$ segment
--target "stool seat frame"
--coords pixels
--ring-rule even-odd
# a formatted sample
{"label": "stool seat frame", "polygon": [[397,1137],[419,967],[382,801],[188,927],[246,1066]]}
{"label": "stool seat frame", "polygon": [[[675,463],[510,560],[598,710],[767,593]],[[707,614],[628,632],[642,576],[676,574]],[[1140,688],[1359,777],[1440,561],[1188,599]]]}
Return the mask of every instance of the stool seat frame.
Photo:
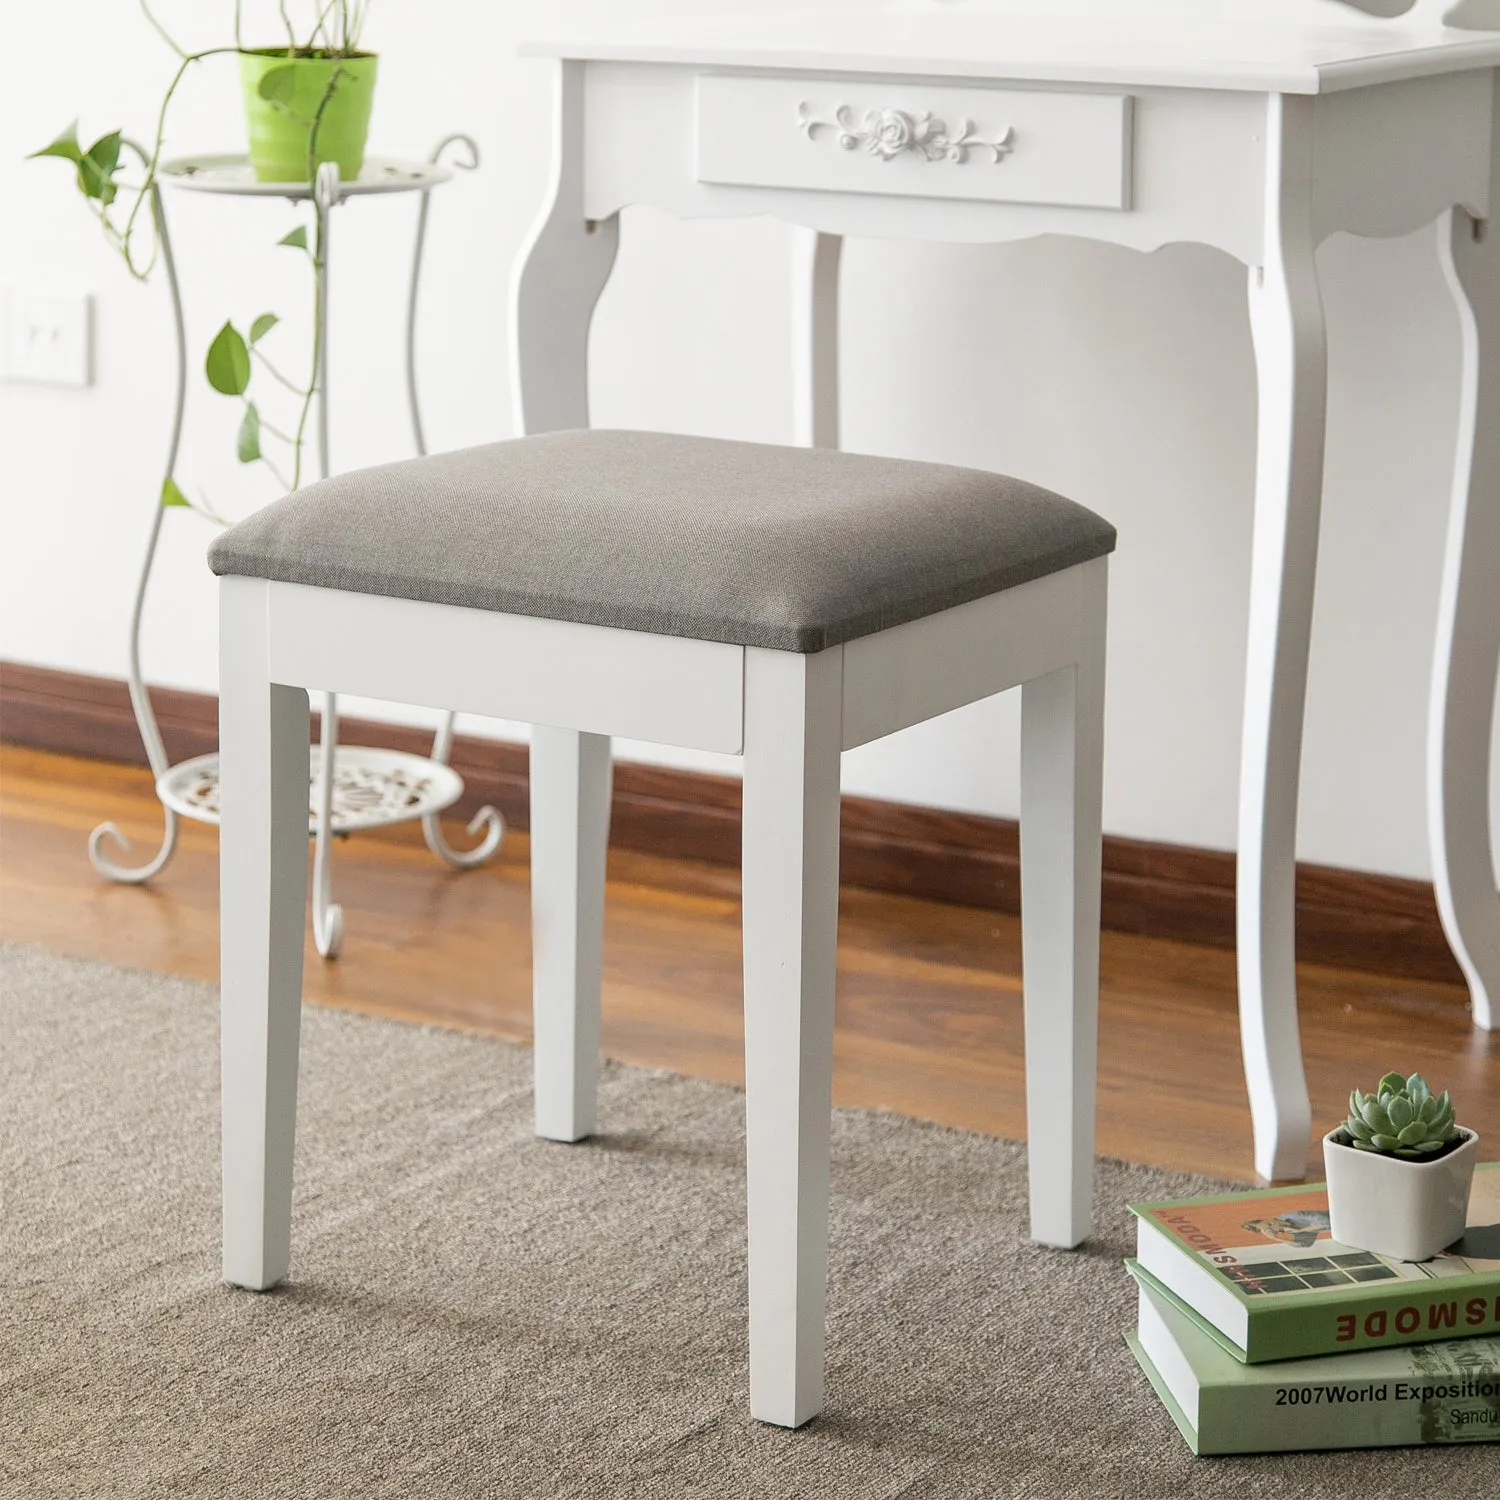
{"label": "stool seat frame", "polygon": [[531,722],[532,894],[536,1132],[574,1142],[595,1132],[606,851],[610,800],[610,736],[744,756],[743,915],[751,1415],[794,1428],[822,1408],[838,882],[840,752],[1023,683],[1021,850],[1031,1233],[1038,1242],[1072,1248],[1090,1232],[1097,1030],[1102,729],[1107,560],[1102,558],[815,654],[804,655],[232,576],[221,579],[221,821],[224,1278],[240,1287],[266,1290],[288,1275],[303,953],[306,927],[308,690],[360,695]]}

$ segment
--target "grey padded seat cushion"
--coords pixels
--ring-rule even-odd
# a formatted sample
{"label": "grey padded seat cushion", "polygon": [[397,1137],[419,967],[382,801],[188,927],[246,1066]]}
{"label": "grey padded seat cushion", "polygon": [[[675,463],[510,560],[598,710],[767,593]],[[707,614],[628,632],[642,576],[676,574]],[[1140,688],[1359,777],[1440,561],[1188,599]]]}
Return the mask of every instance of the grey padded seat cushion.
{"label": "grey padded seat cushion", "polygon": [[645,432],[592,430],[551,433],[352,472],[310,485],[269,506],[219,536],[208,554],[214,572],[773,649],[810,653],[1009,588],[1111,552],[1116,530],[1093,512],[1041,488],[1004,476],[953,466]]}

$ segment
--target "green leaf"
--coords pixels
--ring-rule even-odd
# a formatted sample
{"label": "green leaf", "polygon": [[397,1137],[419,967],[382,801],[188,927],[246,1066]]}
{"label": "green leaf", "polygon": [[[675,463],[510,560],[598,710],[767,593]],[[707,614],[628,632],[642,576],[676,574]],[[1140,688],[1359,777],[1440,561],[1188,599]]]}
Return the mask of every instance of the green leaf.
{"label": "green leaf", "polygon": [[273,313],[264,313],[255,319],[251,325],[249,333],[249,344],[254,345],[281,320]]}
{"label": "green leaf", "polygon": [[113,178],[118,165],[121,142],[120,131],[112,132],[100,138],[86,152],[79,146],[76,121],[48,145],[30,154],[30,159],[50,156],[68,160],[76,165],[78,189],[87,197],[99,200],[106,206],[114,200],[117,190]]}
{"label": "green leaf", "polygon": [[82,159],[82,152],[77,139],[77,121],[46,146],[30,154],[27,159],[33,159],[50,156],[62,158],[77,163]]}
{"label": "green leaf", "polygon": [[1406,1087],[1406,1079],[1398,1073],[1391,1072],[1381,1078],[1376,1091],[1377,1095],[1387,1093],[1399,1093]]}
{"label": "green leaf", "polygon": [[268,70],[260,79],[257,90],[260,97],[264,100],[285,105],[290,103],[295,90],[297,73],[294,66],[288,65]]}
{"label": "green leaf", "polygon": [[208,381],[215,390],[223,394],[235,396],[243,394],[249,383],[251,371],[249,353],[243,338],[230,322],[226,322],[214,339],[207,354],[205,369]]}
{"label": "green leaf", "polygon": [[290,231],[278,241],[278,245],[307,250],[308,246],[307,232],[305,226],[299,226]]}
{"label": "green leaf", "polygon": [[114,200],[117,191],[113,176],[118,165],[122,134],[116,131],[98,139],[78,161],[78,177],[80,189],[87,197],[99,199],[106,206]]}
{"label": "green leaf", "polygon": [[173,478],[169,476],[163,481],[161,495],[161,503],[163,507],[174,507],[191,508],[191,504]]}
{"label": "green leaf", "polygon": [[237,438],[237,455],[241,463],[252,463],[261,457],[260,434],[260,420],[258,410],[253,402],[247,402]]}

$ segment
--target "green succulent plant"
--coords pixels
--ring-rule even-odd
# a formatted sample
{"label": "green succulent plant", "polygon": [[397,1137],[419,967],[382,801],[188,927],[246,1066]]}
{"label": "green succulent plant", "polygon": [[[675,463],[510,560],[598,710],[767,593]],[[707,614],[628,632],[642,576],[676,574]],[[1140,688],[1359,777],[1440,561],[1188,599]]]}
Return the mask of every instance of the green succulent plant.
{"label": "green succulent plant", "polygon": [[1452,1142],[1458,1135],[1449,1091],[1435,1096],[1422,1076],[1415,1073],[1407,1077],[1393,1072],[1382,1077],[1374,1092],[1367,1095],[1356,1089],[1351,1093],[1349,1114],[1343,1128],[1356,1149],[1411,1159],[1431,1156]]}

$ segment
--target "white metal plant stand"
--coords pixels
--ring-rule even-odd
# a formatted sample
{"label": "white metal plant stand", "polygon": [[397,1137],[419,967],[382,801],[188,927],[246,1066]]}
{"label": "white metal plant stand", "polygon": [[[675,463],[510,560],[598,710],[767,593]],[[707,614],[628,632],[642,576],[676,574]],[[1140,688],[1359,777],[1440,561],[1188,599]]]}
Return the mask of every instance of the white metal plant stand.
{"label": "white metal plant stand", "polygon": [[[386,749],[337,747],[337,696],[323,694],[320,743],[310,751],[310,830],[316,840],[312,922],[318,952],[327,959],[338,955],[343,916],[331,893],[332,837],[420,817],[429,849],[454,867],[471,868],[486,862],[499,847],[505,827],[494,807],[481,807],[467,827],[470,835],[483,834],[478,845],[464,851],[449,845],[438,817],[462,795],[463,781],[447,764],[453,741],[455,713],[446,712],[429,758]],[[410,278],[406,328],[406,385],[415,449],[426,455],[415,373],[415,340],[419,287],[431,191],[454,175],[444,159],[452,146],[464,149],[452,164],[468,171],[478,165],[478,149],[471,137],[453,133],[439,142],[425,162],[368,158],[357,180],[341,181],[336,163],[324,163],[312,183],[259,183],[244,156],[203,156],[163,164],[157,182],[182,190],[314,202],[316,221],[317,460],[320,478],[329,475],[327,353],[329,230],[332,208],[350,197],[414,191],[421,195]],[[106,839],[128,849],[128,841],[112,821],[97,826],[87,848],[93,868],[116,882],[140,884],[158,874],[175,852],[180,816],[218,823],[218,754],[204,755],[174,765],[169,762],[140,668],[140,627],[162,524],[163,506],[156,503],[136,589],[129,629],[128,678],[132,704],[166,819],[161,845],[151,859],[137,866],[120,865],[104,850]],[[179,283],[159,185],[151,188],[151,208],[172,305],[177,353],[176,400],[165,475],[174,475],[183,423],[187,366],[186,334]]]}

